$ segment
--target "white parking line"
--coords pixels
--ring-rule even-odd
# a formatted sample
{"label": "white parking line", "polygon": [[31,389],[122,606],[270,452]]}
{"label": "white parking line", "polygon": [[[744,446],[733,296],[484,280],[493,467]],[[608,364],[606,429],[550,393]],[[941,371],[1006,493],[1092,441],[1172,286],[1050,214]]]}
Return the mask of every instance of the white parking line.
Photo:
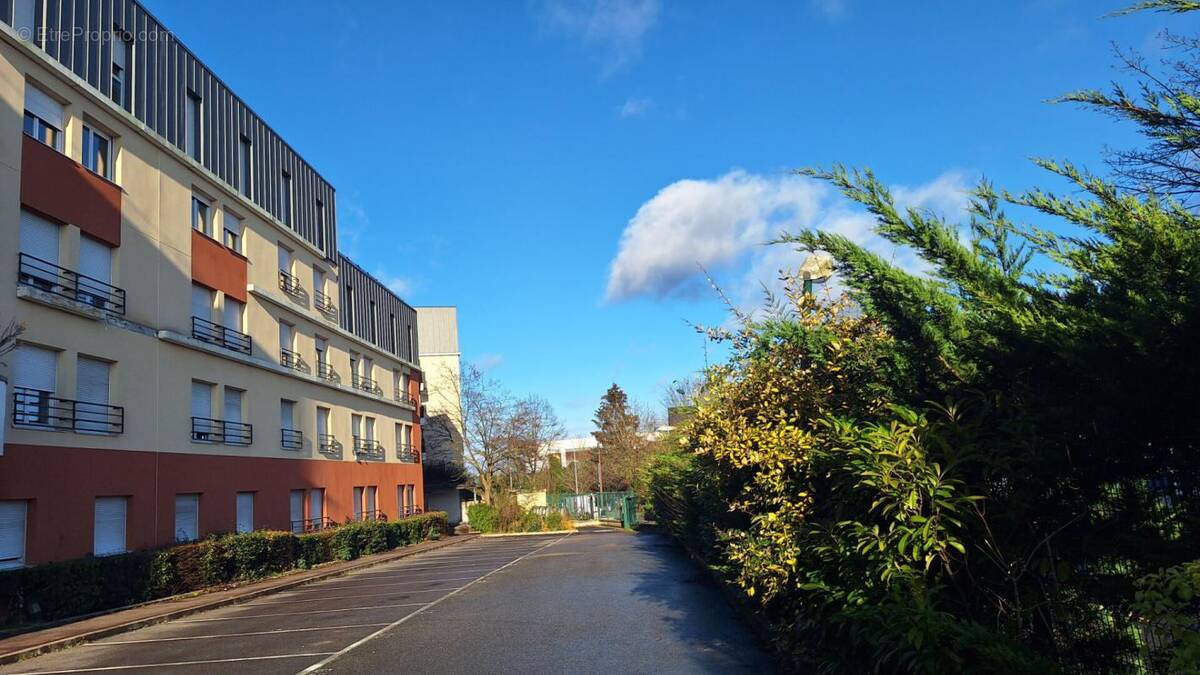
{"label": "white parking line", "polygon": [[387,623],[371,623],[367,624],[346,625],[289,629],[280,629],[265,631],[193,636],[185,636],[104,642],[87,643],[84,647],[103,647],[150,643],[225,638],[260,636],[266,636],[289,633],[310,632],[346,629],[376,627],[388,625]]}
{"label": "white parking line", "polygon": [[447,594],[408,614],[385,627],[355,642],[301,671],[299,675],[307,675],[318,671],[334,661],[341,656],[384,634],[430,608],[489,577],[519,562],[525,558],[558,542],[571,535],[567,534],[549,542],[512,561],[481,576],[475,580]]}
{"label": "white parking line", "polygon": [[360,611],[401,607],[408,607],[421,606],[428,603],[417,602],[415,603],[406,603],[360,606],[347,608],[312,610],[307,611],[274,613],[193,619],[182,619],[170,623],[200,623],[277,617],[332,613],[339,612]]}
{"label": "white parking line", "polygon": [[31,671],[14,675],[60,675],[70,673],[75,673],[155,668],[178,667],[197,665],[242,662],[281,659],[306,658],[326,656],[336,653],[334,652],[311,652],[279,655],[246,657],[157,663],[109,666],[60,670],[40,671]]}
{"label": "white parking line", "polygon": [[395,571],[443,568],[476,564],[480,562],[496,562],[510,560],[518,556],[514,554],[502,555],[473,556],[468,558],[442,561],[430,561],[426,560],[416,561],[410,564],[389,566],[387,571],[383,570],[351,575],[355,577],[366,577],[387,574]]}
{"label": "white parking line", "polygon": [[455,577],[440,579],[428,579],[401,581],[373,584],[349,584],[326,586],[311,586],[310,589],[315,590],[331,590],[349,588],[359,588],[388,587],[405,584],[436,583],[447,581],[455,581],[468,580],[474,578],[474,576],[469,576],[465,577]]}
{"label": "white parking line", "polygon": [[[275,602],[264,602],[248,603],[241,606],[247,607],[266,606],[292,604],[312,602],[359,598],[379,598],[383,594],[378,592],[370,594],[334,596],[315,598],[291,600]],[[415,593],[444,592],[458,590],[463,587],[453,587],[455,588],[402,591],[406,594]]]}

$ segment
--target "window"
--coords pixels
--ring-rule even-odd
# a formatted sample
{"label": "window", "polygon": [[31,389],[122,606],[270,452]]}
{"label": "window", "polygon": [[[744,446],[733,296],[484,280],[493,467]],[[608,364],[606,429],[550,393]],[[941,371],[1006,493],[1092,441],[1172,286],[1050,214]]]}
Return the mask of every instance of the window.
{"label": "window", "polygon": [[347,330],[352,333],[355,333],[354,298],[354,288],[349,285],[345,285],[345,292],[343,312],[347,325]]}
{"label": "window", "polygon": [[393,353],[398,353],[398,335],[397,322],[394,313],[389,315],[390,317],[389,325],[390,329],[390,348]]}
{"label": "window", "polygon": [[23,128],[24,132],[39,141],[61,152],[62,148],[62,131],[64,124],[64,115],[63,106],[57,101],[34,86],[26,83],[25,92],[25,103]]}
{"label": "window", "polygon": [[366,380],[373,380],[373,363],[372,359],[364,357],[362,360],[362,377]]}
{"label": "window", "polygon": [[359,355],[354,352],[349,352],[350,372],[353,380],[357,378],[359,373],[358,367]]}
{"label": "window", "polygon": [[35,37],[38,0],[16,0],[14,8],[12,27],[20,38],[34,42],[38,42]]}
{"label": "window", "polygon": [[314,265],[313,270],[313,286],[314,294],[325,294],[325,276],[324,271]]}
{"label": "window", "polygon": [[364,437],[369,442],[374,441],[375,437],[375,426],[376,420],[372,417],[365,417],[364,422]]}
{"label": "window", "polygon": [[279,323],[279,328],[280,344],[281,350],[285,350],[289,352],[293,352],[294,342],[294,327],[290,324],[281,320]]}
{"label": "window", "polygon": [[252,198],[253,162],[253,148],[250,140],[243,135],[240,139],[239,152],[239,165],[240,169],[238,179],[239,181],[238,186],[241,193],[248,198]]}
{"label": "window", "polygon": [[132,46],[125,36],[124,32],[118,29],[113,31],[111,47],[112,54],[111,73],[111,83],[110,96],[112,100],[122,107],[127,107],[131,99],[129,95],[130,91],[129,83],[128,65],[131,61]]}
{"label": "window", "polygon": [[179,542],[186,542],[198,539],[198,518],[200,494],[177,494],[175,500],[175,520],[174,524],[175,540]]}
{"label": "window", "polygon": [[293,532],[303,532],[304,528],[304,495],[305,491],[301,489],[291,490],[289,494],[289,515]]}
{"label": "window", "polygon": [[318,336],[315,339],[315,346],[316,360],[318,367],[318,375],[324,376],[324,371],[328,370],[328,344],[326,339]]}
{"label": "window", "polygon": [[203,139],[203,117],[202,100],[198,95],[192,92],[188,92],[185,111],[185,153],[197,161],[202,161],[202,154],[201,150]]}
{"label": "window", "polygon": [[111,430],[108,407],[109,403],[111,363],[81,355],[77,357],[76,380],[76,398],[80,403],[75,404],[76,430],[86,433],[105,433]]}
{"label": "window", "polygon": [[317,407],[317,430],[319,443],[324,443],[329,434],[330,420],[330,409],[323,407]]}
{"label": "window", "polygon": [[320,524],[323,520],[324,516],[325,492],[323,488],[314,488],[309,490],[309,518]]}
{"label": "window", "polygon": [[255,492],[238,492],[236,496],[236,532],[241,533],[253,531],[254,527],[254,517],[253,519]]}
{"label": "window", "polygon": [[352,414],[351,419],[351,428],[353,440],[357,442],[362,436],[362,416],[358,414]]}
{"label": "window", "polygon": [[370,341],[377,344],[378,338],[378,332],[379,324],[377,307],[375,301],[370,301],[371,328],[370,337]]}
{"label": "window", "polygon": [[224,299],[223,316],[223,325],[227,328],[240,332],[244,332],[244,304],[226,295]]}
{"label": "window", "polygon": [[365,510],[368,518],[373,519],[376,517],[377,503],[377,486],[366,486],[365,493],[365,501],[366,499]]}
{"label": "window", "polygon": [[13,361],[13,384],[16,395],[14,406],[14,424],[21,425],[46,426],[55,421],[52,417],[50,398],[56,393],[56,377],[58,352],[25,344],[21,344],[15,351]]}
{"label": "window", "polygon": [[281,430],[295,430],[295,401],[283,399],[281,402]]}
{"label": "window", "polygon": [[111,141],[107,136],[85,125],[83,129],[82,156],[84,166],[91,171],[107,179],[111,179]]}
{"label": "window", "polygon": [[410,390],[410,375],[405,371],[401,376],[401,389],[403,393],[403,400],[407,402],[410,397],[409,388]]}
{"label": "window", "polygon": [[393,373],[393,380],[394,396],[397,401],[406,401],[407,397],[406,388],[402,386],[402,375],[400,370],[394,368]]}
{"label": "window", "polygon": [[206,199],[193,194],[192,203],[192,228],[208,236],[212,235],[212,211],[210,202]]}
{"label": "window", "polygon": [[287,226],[292,227],[292,223],[294,199],[292,180],[291,176],[287,171],[283,171],[281,178],[281,198],[282,202],[281,209],[281,221]]}
{"label": "window", "polygon": [[10,569],[24,566],[25,558],[25,542],[27,511],[27,501],[0,501],[0,569]]}
{"label": "window", "polygon": [[107,286],[112,280],[112,248],[107,244],[86,235],[81,235],[79,254],[79,273],[88,278],[79,280],[76,297],[81,301],[103,309],[110,300]]}
{"label": "window", "polygon": [[278,250],[278,266],[280,271],[290,274],[292,273],[293,265],[293,260],[292,251],[282,245],[279,245]]}
{"label": "window", "polygon": [[411,484],[406,486],[406,503],[408,504],[409,512],[414,513],[416,512],[415,493],[415,486]]}
{"label": "window", "polygon": [[354,520],[362,520],[363,506],[364,487],[353,487],[353,512]]}
{"label": "window", "polygon": [[22,208],[20,215],[19,247],[21,252],[37,259],[21,273],[34,277],[34,281],[40,286],[46,286],[48,291],[54,284],[57,271],[42,263],[47,263],[51,266],[57,266],[59,259],[59,253],[61,226]]}
{"label": "window", "polygon": [[192,284],[192,315],[206,321],[211,321],[213,313],[214,295],[213,291],[203,286],[196,284]]}
{"label": "window", "polygon": [[224,414],[223,421],[230,423],[241,423],[243,418],[243,391],[230,387],[225,387],[224,394]]}
{"label": "window", "polygon": [[[203,420],[211,419],[213,414],[212,407],[213,385],[205,382],[192,381],[191,390],[191,413],[193,417]],[[219,429],[207,424],[198,425],[193,421],[192,439],[197,441],[218,442],[222,439]]]}
{"label": "window", "polygon": [[317,248],[324,251],[325,247],[325,233],[326,223],[325,208],[324,203],[320,200],[316,200],[317,228],[316,226]]}
{"label": "window", "polygon": [[397,503],[400,510],[400,517],[407,516],[408,514],[409,505],[407,499],[407,494],[406,485],[397,485]]}
{"label": "window", "polygon": [[412,432],[413,428],[412,425],[402,424],[402,436],[403,444],[406,449],[411,449],[412,443]]}
{"label": "window", "polygon": [[407,345],[408,361],[411,363],[415,362],[414,353],[414,347],[413,330],[411,325],[407,325]]}
{"label": "window", "polygon": [[93,552],[95,556],[104,556],[122,553],[126,551],[126,518],[128,497],[96,497],[94,508],[94,543]]}
{"label": "window", "polygon": [[238,253],[242,253],[242,247],[243,225],[241,219],[227,210],[222,210],[222,219],[224,232],[223,243],[229,249]]}

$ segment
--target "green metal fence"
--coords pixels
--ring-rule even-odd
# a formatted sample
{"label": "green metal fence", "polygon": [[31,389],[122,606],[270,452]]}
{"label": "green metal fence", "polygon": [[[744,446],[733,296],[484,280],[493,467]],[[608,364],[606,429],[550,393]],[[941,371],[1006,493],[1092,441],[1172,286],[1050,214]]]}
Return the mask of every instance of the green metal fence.
{"label": "green metal fence", "polygon": [[639,521],[637,499],[632,491],[618,491],[617,492],[567,493],[548,493],[547,498],[547,508],[565,510],[573,520],[589,520],[596,519],[621,521],[624,527],[631,527]]}

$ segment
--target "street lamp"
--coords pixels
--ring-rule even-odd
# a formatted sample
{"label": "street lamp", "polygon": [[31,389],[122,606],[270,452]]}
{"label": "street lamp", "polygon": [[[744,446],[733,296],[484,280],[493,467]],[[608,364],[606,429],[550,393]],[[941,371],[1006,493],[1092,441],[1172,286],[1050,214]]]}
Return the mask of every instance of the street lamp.
{"label": "street lamp", "polygon": [[828,253],[820,252],[814,252],[807,256],[799,268],[799,272],[803,281],[803,291],[805,295],[812,296],[814,289],[814,282],[824,282],[831,278],[834,272],[834,263],[832,258]]}

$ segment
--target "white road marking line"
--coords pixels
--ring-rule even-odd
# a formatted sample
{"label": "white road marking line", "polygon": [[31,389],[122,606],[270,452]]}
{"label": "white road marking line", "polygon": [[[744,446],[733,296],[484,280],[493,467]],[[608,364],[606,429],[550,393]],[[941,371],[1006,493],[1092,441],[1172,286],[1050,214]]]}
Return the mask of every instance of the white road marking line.
{"label": "white road marking line", "polygon": [[341,650],[302,670],[298,675],[306,675],[317,672],[343,655],[384,634],[415,616],[487,578],[519,562],[525,558],[566,538],[570,533],[549,542],[529,553],[483,575],[471,582],[431,602],[373,633],[349,645]]}
{"label": "white road marking line", "polygon": [[388,625],[387,623],[370,623],[363,624],[300,628],[294,629],[278,629],[267,631],[263,631],[223,634],[192,636],[185,636],[104,642],[89,643],[81,646],[86,647],[103,647],[150,643],[223,638],[263,636],[290,633],[324,631],[331,630],[377,627]]}
{"label": "white road marking line", "polygon": [[[335,600],[359,598],[378,598],[382,595],[391,595],[377,592],[372,594],[348,595],[304,599],[290,600],[275,602],[262,602],[248,603],[241,606],[245,607],[278,605]],[[437,592],[444,592],[458,590],[463,587],[456,587],[454,588],[402,591],[403,594]]]}
{"label": "white road marking line", "polygon": [[[366,580],[374,580],[382,578],[403,577],[418,575],[436,574],[442,572],[462,572],[468,570],[489,568],[507,561],[493,561],[489,564],[482,563],[465,565],[461,567],[457,566],[453,566],[453,568],[425,568],[406,570],[398,570],[395,572],[384,575],[365,575],[353,577],[344,577],[347,578]],[[318,586],[314,583],[313,587]]]}
{"label": "white road marking line", "polygon": [[430,584],[439,583],[447,581],[457,581],[468,580],[474,578],[472,575],[465,577],[454,577],[442,579],[429,579],[402,581],[372,584],[349,584],[330,586],[314,586],[310,588],[313,590],[332,590],[348,588],[358,588],[389,587],[404,584],[417,584],[426,583]]}
{"label": "white road marking line", "polygon": [[332,655],[336,652],[311,652],[280,655],[245,657],[189,661],[167,662],[161,663],[109,666],[60,670],[40,671],[30,671],[13,675],[59,675],[63,674],[120,670],[174,667],[211,664],[281,659],[306,658]]}
{"label": "white road marking line", "polygon": [[331,613],[336,612],[361,611],[376,609],[421,606],[428,603],[418,602],[414,603],[406,603],[360,606],[345,608],[314,610],[295,612],[288,612],[221,617],[177,620],[169,623],[199,623],[276,617]]}
{"label": "white road marking line", "polygon": [[519,556],[509,555],[489,556],[440,563],[433,561],[424,561],[419,565],[398,565],[391,567],[386,571],[379,571],[354,575],[355,578],[360,578],[383,575],[403,571],[441,569],[464,566],[472,566],[482,562],[499,562],[512,559]]}

